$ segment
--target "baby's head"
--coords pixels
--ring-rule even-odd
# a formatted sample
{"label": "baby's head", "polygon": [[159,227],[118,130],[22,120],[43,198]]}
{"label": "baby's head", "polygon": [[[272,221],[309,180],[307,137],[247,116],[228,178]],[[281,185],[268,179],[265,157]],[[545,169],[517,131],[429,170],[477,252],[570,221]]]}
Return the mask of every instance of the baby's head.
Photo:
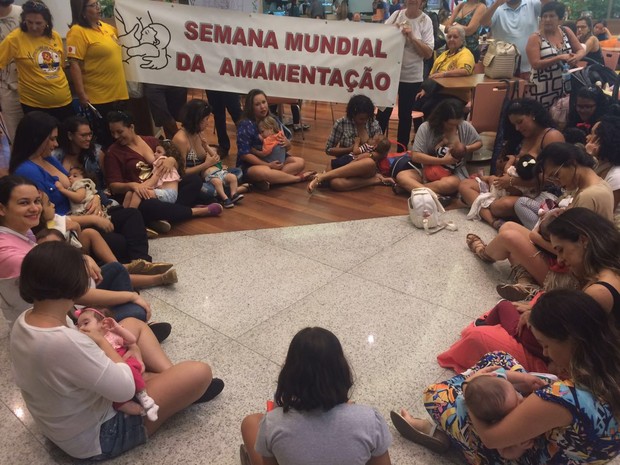
{"label": "baby's head", "polygon": [[74,166],[70,168],[69,172],[69,176],[68,176],[71,183],[72,184],[77,181],[86,178],[85,173],[83,167],[79,166]]}
{"label": "baby's head", "polygon": [[381,161],[388,155],[392,145],[388,138],[383,138],[375,145],[374,151],[377,155],[375,158],[375,162]]}
{"label": "baby's head", "polygon": [[491,375],[489,376],[479,376],[468,382],[464,395],[467,407],[477,418],[490,424],[498,422],[521,403],[522,397],[515,389],[509,381],[501,377]]}
{"label": "baby's head", "polygon": [[536,159],[532,155],[526,154],[519,157],[515,162],[515,167],[518,177],[523,180],[529,181],[535,178],[537,174],[537,170]]}
{"label": "baby's head", "polygon": [[45,242],[49,242],[56,241],[65,242],[65,237],[59,230],[51,228],[43,228],[36,233],[36,240],[37,244],[41,244]]}
{"label": "baby's head", "polygon": [[268,116],[262,120],[258,123],[258,127],[261,137],[265,138],[277,133],[279,131],[279,127],[278,123],[275,118],[271,117],[272,116]]}
{"label": "baby's head", "polygon": [[108,310],[104,309],[99,310],[94,308],[87,307],[76,311],[74,313],[77,318],[77,328],[82,332],[94,332],[96,331],[105,332],[102,321],[107,317],[111,316]]}

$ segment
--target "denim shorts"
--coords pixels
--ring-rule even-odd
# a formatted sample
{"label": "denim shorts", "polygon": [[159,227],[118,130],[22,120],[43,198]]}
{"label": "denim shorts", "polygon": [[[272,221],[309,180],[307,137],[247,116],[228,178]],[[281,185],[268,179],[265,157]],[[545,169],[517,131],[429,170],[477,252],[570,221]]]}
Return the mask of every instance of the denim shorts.
{"label": "denim shorts", "polygon": [[136,415],[128,415],[122,412],[118,412],[115,416],[101,425],[100,432],[100,442],[102,453],[88,460],[101,461],[108,460],[120,455],[125,452],[147,442],[147,435],[142,416]]}
{"label": "denim shorts", "polygon": [[167,203],[175,203],[178,197],[178,191],[173,189],[155,189],[154,192],[158,200]]}

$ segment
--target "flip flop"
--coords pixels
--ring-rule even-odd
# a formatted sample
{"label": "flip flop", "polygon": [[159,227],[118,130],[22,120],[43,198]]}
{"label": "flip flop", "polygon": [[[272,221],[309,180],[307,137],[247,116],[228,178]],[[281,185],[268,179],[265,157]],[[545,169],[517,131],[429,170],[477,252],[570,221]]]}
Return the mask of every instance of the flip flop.
{"label": "flip flop", "polygon": [[406,421],[404,417],[395,411],[390,412],[391,421],[396,429],[404,438],[417,444],[419,444],[437,453],[445,453],[450,447],[450,440],[446,433],[437,429],[437,425],[433,424],[430,434],[426,434],[418,430]]}

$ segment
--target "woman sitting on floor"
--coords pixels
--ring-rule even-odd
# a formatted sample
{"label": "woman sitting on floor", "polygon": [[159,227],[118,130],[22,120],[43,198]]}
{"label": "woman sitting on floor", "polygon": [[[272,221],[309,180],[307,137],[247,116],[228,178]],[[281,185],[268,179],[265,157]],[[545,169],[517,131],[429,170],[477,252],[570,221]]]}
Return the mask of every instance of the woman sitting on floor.
{"label": "woman sitting on floor", "polygon": [[[178,197],[175,203],[165,203],[156,198],[153,189],[143,188],[142,183],[150,177],[155,159],[155,150],[159,142],[157,138],[149,136],[140,136],[136,134],[132,115],[122,111],[114,111],[107,115],[110,130],[115,141],[110,147],[105,157],[105,176],[110,189],[118,201],[122,202],[126,193],[132,191],[142,198],[139,209],[143,216],[145,223],[158,232],[167,232],[171,229],[169,222],[178,222],[188,220],[195,217],[218,216],[224,209],[218,204],[195,206],[199,198],[202,181],[198,175],[186,175],[178,184]],[[177,166],[177,161],[173,158],[168,156],[159,167],[165,175]]]}
{"label": "woman sitting on floor", "polygon": [[[595,299],[603,309],[611,315],[617,323],[620,322],[620,234],[613,224],[591,210],[577,207],[569,209],[550,222],[547,228],[552,246],[557,256],[558,263],[566,268],[565,272],[572,274],[583,291]],[[543,356],[543,351],[526,325],[531,304],[510,302],[503,299],[486,315],[463,330],[459,340],[437,358],[439,365],[461,372],[473,364],[486,353],[497,350],[506,351],[519,359],[524,367],[531,371],[546,371],[548,359]]]}
{"label": "woman sitting on floor", "polygon": [[[549,144],[555,142],[563,142],[564,138],[560,132],[554,128],[554,124],[549,114],[540,103],[530,99],[514,100],[509,106],[507,112],[507,119],[503,121],[505,142],[503,151],[504,155],[513,156],[518,159],[522,155],[529,154],[536,158],[541,151]],[[507,219],[515,218],[515,203],[519,200],[521,193],[517,195],[508,195],[495,200],[489,207],[481,209],[479,213],[481,218],[496,229],[500,228]],[[473,179],[465,179],[460,184],[458,189],[464,203],[471,205],[480,194],[480,188],[478,182]],[[510,189],[511,186],[529,188],[536,186],[537,181],[525,181],[517,180],[507,174],[497,173],[498,177],[493,183],[497,189]],[[545,190],[536,197],[536,212],[540,205],[548,196]]]}
{"label": "woman sitting on floor", "polygon": [[[425,408],[434,421],[414,418],[404,408],[399,415],[392,411],[392,419],[397,429],[405,438],[440,452],[445,451],[453,444],[461,450],[469,464],[509,464],[532,465],[582,463],[607,463],[620,453],[620,437],[618,433],[620,413],[620,349],[618,342],[620,335],[614,325],[610,325],[609,316],[593,298],[580,291],[555,290],[541,297],[532,310],[530,321],[534,333],[545,352],[568,376],[547,385],[538,376],[527,374],[512,356],[502,352],[489,353],[473,368],[444,382],[429,386],[424,393]],[[508,390],[519,394],[506,401],[506,390],[499,392],[487,401],[499,401],[498,409],[503,411],[498,421],[490,423],[481,420],[468,410],[462,396],[467,395],[468,383],[481,376],[494,376],[498,366],[502,367]],[[506,454],[515,451],[515,445],[521,449],[516,456]]]}
{"label": "woman sitting on floor", "polygon": [[286,359],[279,376],[275,396],[276,408],[265,414],[248,415],[243,421],[241,429],[244,443],[241,447],[242,465],[309,464],[386,465],[391,463],[388,450],[392,439],[384,419],[373,408],[350,402],[350,392],[353,385],[352,373],[337,337],[325,328],[316,327],[303,329],[296,334],[290,344]]}
{"label": "woman sitting on floor", "polygon": [[339,191],[348,191],[374,185],[390,185],[394,184],[393,180],[380,174],[377,169],[378,157],[383,157],[387,155],[385,148],[380,149],[381,154],[374,153],[383,137],[380,126],[374,116],[374,105],[370,98],[363,95],[354,95],[348,102],[345,116],[335,122],[326,145],[326,154],[333,157],[327,171],[316,176],[308,185],[308,192],[312,193],[319,184],[329,185],[332,190]]}
{"label": "woman sitting on floor", "polygon": [[129,367],[101,334],[79,332],[67,314],[73,307],[75,301],[87,291],[89,278],[81,252],[66,243],[50,241],[32,249],[23,260],[19,288],[21,294],[33,307],[21,314],[12,329],[10,352],[15,381],[36,424],[43,434],[72,457],[81,459],[108,460],[144,443],[167,419],[194,403],[208,401],[221,392],[224,386],[222,381],[212,377],[211,367],[204,362],[190,361],[173,364],[163,352],[152,333],[143,322],[132,318],[123,320],[123,326],[135,336],[147,369],[146,384],[148,393],[159,406],[158,420],[150,421],[139,415],[131,416],[114,410],[112,403],[130,400],[135,393],[135,383]]}
{"label": "woman sitting on floor", "polygon": [[[433,111],[426,122],[422,124],[416,134],[411,152],[411,163],[402,163],[402,169],[395,170],[395,176],[398,186],[408,192],[415,188],[426,187],[441,196],[452,196],[458,191],[460,181],[468,177],[465,165],[465,156],[483,147],[480,136],[470,123],[464,120],[463,103],[455,99],[448,99],[441,102]],[[449,203],[450,198],[444,200]]]}
{"label": "woman sitting on floor", "polygon": [[[565,190],[574,192],[569,208],[582,207],[590,209],[612,222],[614,202],[612,190],[593,170],[594,160],[581,149],[568,143],[553,143],[546,147],[539,157],[539,165],[543,171],[544,180],[560,185]],[[532,280],[529,284],[543,284],[550,268],[549,254],[555,254],[552,245],[541,235],[539,230],[530,231],[523,226],[510,221],[502,226],[497,236],[487,246],[476,234],[467,234],[467,244],[471,251],[480,259],[490,263],[508,258],[512,266],[520,265],[526,269]],[[524,282],[516,284],[529,285]]]}
{"label": "woman sitting on floor", "polygon": [[[310,181],[317,173],[313,171],[304,171],[305,163],[304,158],[288,155],[291,146],[291,141],[283,135],[280,140],[280,144],[286,149],[287,155],[284,162],[276,161],[266,162],[259,156],[252,153],[252,149],[262,149],[262,143],[258,126],[260,122],[270,115],[268,102],[266,94],[258,89],[252,89],[246,97],[243,116],[237,127],[237,145],[238,149],[237,166],[243,170],[245,179],[260,188],[266,190],[273,184],[289,184]],[[284,132],[291,132],[282,128]]]}

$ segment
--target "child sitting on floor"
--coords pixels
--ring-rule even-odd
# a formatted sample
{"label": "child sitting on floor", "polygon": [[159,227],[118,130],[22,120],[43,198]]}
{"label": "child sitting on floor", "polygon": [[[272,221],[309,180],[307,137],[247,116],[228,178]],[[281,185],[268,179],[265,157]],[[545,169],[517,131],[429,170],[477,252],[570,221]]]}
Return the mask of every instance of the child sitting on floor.
{"label": "child sitting on floor", "polygon": [[139,351],[136,345],[137,339],[131,332],[124,328],[110,316],[105,315],[103,311],[92,308],[85,308],[74,312],[77,319],[77,329],[83,333],[98,333],[103,336],[124,360],[131,370],[136,387],[135,397],[139,403],[132,401],[112,404],[115,409],[130,415],[146,415],[150,421],[157,421],[159,407],[146,391],[146,385],[143,377],[144,363],[135,356]]}
{"label": "child sitting on floor", "polygon": [[[184,161],[177,147],[171,141],[165,140],[159,142],[155,150],[155,159],[150,177],[143,182],[142,186],[148,190],[146,194],[129,191],[124,196],[123,207],[128,208],[138,208],[143,198],[156,198],[163,202],[170,203],[175,203],[178,197],[178,185],[182,175],[184,174]],[[177,167],[165,174],[162,173],[162,164],[167,157],[175,158]],[[142,197],[142,195],[146,195],[149,197]]]}
{"label": "child sitting on floor", "polygon": [[[75,166],[70,168],[68,177],[71,183],[70,189],[65,188],[59,180],[55,184],[59,191],[69,199],[71,204],[71,214],[76,215],[83,215],[87,214],[87,207],[98,193],[94,181],[87,177],[83,167],[79,166]],[[109,218],[105,209],[105,207],[101,206],[102,211],[105,213],[105,217]]]}
{"label": "child sitting on floor", "polygon": [[[506,369],[500,368],[486,375],[477,376],[466,382],[463,395],[468,410],[479,419],[489,424],[493,424],[500,421],[523,401],[523,397],[507,378]],[[511,460],[516,460],[534,445],[534,439],[530,440],[498,450],[502,457]],[[536,374],[545,384],[557,380],[556,376],[548,374]]]}
{"label": "child sitting on floor", "polygon": [[[212,184],[215,189],[217,196],[222,202],[221,202],[224,208],[232,208],[240,201],[244,198],[244,195],[237,192],[238,188],[238,180],[236,175],[228,171],[227,167],[220,161],[214,165],[206,169],[204,173],[206,183]],[[209,146],[205,144],[205,148],[212,156],[216,155],[215,151]],[[229,186],[230,198],[226,193],[225,186]]]}

